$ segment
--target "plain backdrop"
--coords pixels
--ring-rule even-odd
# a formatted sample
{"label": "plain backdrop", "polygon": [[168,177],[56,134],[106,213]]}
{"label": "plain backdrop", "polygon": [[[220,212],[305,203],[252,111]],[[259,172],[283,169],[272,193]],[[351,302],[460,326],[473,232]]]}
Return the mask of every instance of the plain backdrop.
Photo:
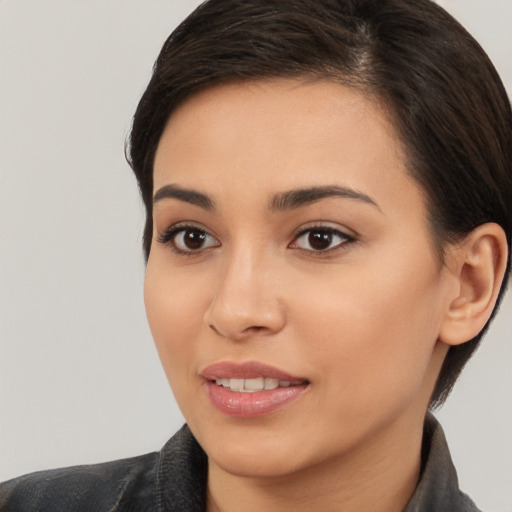
{"label": "plain backdrop", "polygon": [[[190,0],[0,0],[0,372],[0,480],[39,469],[117,459],[158,450],[183,422],[164,376],[146,323],[142,294],[144,268],[140,243],[144,216],[133,176],[124,159],[123,146],[137,102],[149,78],[153,62],[166,36],[199,2]],[[512,299],[508,296],[500,315],[475,358],[471,361],[446,406],[438,413],[447,435],[462,486],[485,511],[512,512],[512,455]],[[508,88],[512,92],[512,0],[445,0],[442,4],[472,32],[491,56]]]}

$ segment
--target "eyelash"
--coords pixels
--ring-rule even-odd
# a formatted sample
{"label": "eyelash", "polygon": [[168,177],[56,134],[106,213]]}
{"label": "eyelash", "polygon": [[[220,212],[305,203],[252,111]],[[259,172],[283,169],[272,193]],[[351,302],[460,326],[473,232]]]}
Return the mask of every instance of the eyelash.
{"label": "eyelash", "polygon": [[[177,224],[172,226],[156,239],[160,244],[168,245],[176,254],[187,256],[192,256],[200,253],[207,249],[201,248],[197,250],[184,250],[177,247],[175,242],[178,235],[186,233],[188,231],[193,231],[204,234],[215,240],[215,238],[202,228],[193,224]],[[215,246],[221,245],[219,243]]]}
{"label": "eyelash", "polygon": [[341,241],[333,247],[323,250],[318,250],[306,249],[298,247],[293,247],[309,253],[317,257],[326,257],[332,254],[346,249],[348,245],[354,244],[357,240],[355,237],[340,230],[329,226],[321,225],[313,225],[303,229],[301,229],[295,233],[293,241],[288,247],[292,247],[297,244],[298,240],[309,233],[313,233],[315,232],[339,237]]}
{"label": "eyelash", "polygon": [[[358,240],[353,236],[345,233],[338,229],[323,225],[314,225],[300,230],[293,234],[293,240],[288,246],[311,254],[317,257],[327,256],[345,249],[349,245],[354,243]],[[196,250],[185,250],[181,249],[176,246],[176,239],[180,234],[184,234],[188,231],[194,231],[216,240],[210,233],[197,225],[191,224],[177,224],[172,226],[156,239],[161,244],[168,245],[176,254],[187,256],[191,256],[199,254],[212,247],[217,247],[221,244],[218,242],[214,245],[205,248],[201,247]],[[302,248],[296,245],[300,238],[315,231],[319,233],[327,234],[333,236],[338,237],[342,240],[336,245],[323,250],[317,250]]]}

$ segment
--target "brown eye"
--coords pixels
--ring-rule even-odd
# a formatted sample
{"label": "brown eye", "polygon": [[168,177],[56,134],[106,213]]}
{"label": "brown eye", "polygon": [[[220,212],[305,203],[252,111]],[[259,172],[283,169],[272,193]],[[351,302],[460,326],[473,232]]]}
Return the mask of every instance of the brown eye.
{"label": "brown eye", "polygon": [[182,240],[187,249],[193,250],[197,250],[201,248],[205,241],[207,237],[206,233],[195,229],[193,230],[187,230],[183,232]]}
{"label": "brown eye", "polygon": [[199,252],[200,251],[212,247],[218,246],[219,242],[213,237],[205,231],[194,227],[185,227],[173,230],[169,237],[169,241],[178,252],[185,253]]}
{"label": "brown eye", "polygon": [[312,228],[302,232],[293,243],[290,247],[304,249],[313,252],[326,252],[341,246],[353,240],[350,236],[344,234],[338,230],[323,228]]}
{"label": "brown eye", "polygon": [[311,248],[318,251],[322,251],[328,249],[332,243],[333,235],[331,232],[315,231],[310,231],[308,237],[308,242]]}

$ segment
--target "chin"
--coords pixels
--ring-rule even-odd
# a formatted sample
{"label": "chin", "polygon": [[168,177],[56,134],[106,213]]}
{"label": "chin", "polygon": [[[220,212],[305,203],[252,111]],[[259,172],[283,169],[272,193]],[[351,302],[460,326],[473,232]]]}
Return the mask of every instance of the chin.
{"label": "chin", "polygon": [[214,449],[209,457],[210,462],[215,464],[224,471],[235,476],[247,478],[275,478],[284,477],[293,473],[300,469],[300,465],[297,461],[293,461],[289,455],[276,453],[270,454],[264,449],[255,447],[257,448],[253,450],[241,451],[234,453],[230,450],[223,451]]}
{"label": "chin", "polygon": [[211,430],[203,435],[196,436],[208,456],[209,461],[230,474],[242,477],[281,477],[294,472],[301,468],[303,455],[297,448],[298,444],[290,439],[289,435],[266,431],[257,432],[253,429],[222,429],[219,435]]}

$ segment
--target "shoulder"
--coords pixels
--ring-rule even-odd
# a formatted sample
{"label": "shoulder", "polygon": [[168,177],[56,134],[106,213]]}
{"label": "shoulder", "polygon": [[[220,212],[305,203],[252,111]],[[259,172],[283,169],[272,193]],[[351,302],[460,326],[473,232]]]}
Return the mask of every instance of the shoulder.
{"label": "shoulder", "polygon": [[163,508],[171,512],[197,512],[205,510],[206,491],[207,460],[206,455],[185,424],[164,446],[160,451],[136,457],[98,464],[77,466],[36,472],[13,479],[0,484],[0,512],[147,512]]}
{"label": "shoulder", "polygon": [[137,510],[138,511],[151,510],[154,506],[155,486],[159,452],[110,462],[41,471],[18,477],[0,484],[0,512],[23,512],[42,511],[55,512],[59,511],[74,512]]}

